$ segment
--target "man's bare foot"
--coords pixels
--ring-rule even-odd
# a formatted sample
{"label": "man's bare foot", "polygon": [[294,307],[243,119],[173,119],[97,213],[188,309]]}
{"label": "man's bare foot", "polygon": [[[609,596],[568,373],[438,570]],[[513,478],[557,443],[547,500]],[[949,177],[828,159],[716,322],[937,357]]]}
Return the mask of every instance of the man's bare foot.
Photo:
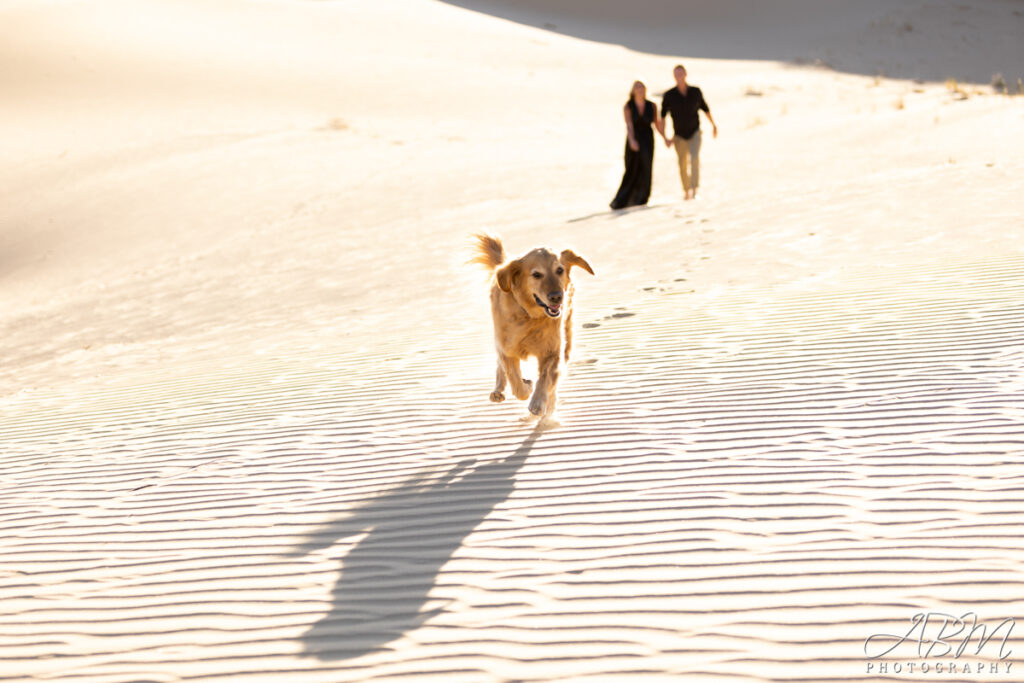
{"label": "man's bare foot", "polygon": [[686,200],[690,200],[694,198],[694,191],[690,190],[685,191],[685,195],[684,199]]}

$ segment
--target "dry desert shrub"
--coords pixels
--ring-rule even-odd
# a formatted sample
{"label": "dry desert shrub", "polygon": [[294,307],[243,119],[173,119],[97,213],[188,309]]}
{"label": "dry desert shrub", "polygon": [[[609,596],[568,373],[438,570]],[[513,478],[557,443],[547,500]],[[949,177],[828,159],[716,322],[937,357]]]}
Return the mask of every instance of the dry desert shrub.
{"label": "dry desert shrub", "polygon": [[996,93],[1008,96],[1015,96],[1024,95],[1024,79],[1018,78],[1016,84],[1012,86],[1009,85],[1001,73],[997,73],[992,76],[991,85]]}
{"label": "dry desert shrub", "polygon": [[963,88],[955,78],[951,78],[946,80],[945,84],[948,91],[949,91],[953,94],[955,99],[960,100],[966,100],[969,96],[968,92]]}

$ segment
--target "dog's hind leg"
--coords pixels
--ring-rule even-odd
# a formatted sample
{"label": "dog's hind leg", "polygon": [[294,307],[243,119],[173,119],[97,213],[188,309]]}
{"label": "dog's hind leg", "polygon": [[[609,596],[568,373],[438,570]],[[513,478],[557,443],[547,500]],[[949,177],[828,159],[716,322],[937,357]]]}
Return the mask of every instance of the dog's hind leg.
{"label": "dog's hind leg", "polygon": [[496,373],[496,382],[494,391],[490,395],[490,401],[496,403],[504,401],[505,397],[504,392],[507,382],[507,376],[501,359],[499,360]]}
{"label": "dog's hind leg", "polygon": [[531,381],[522,379],[519,359],[501,354],[500,356],[499,367],[503,367],[511,389],[516,398],[520,400],[525,400],[529,398],[532,385]]}

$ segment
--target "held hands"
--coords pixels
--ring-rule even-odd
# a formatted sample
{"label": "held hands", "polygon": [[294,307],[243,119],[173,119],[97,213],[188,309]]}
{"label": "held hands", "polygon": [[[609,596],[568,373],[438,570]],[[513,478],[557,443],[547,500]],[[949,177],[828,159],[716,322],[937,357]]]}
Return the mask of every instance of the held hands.
{"label": "held hands", "polygon": [[668,147],[672,147],[673,145],[673,140],[667,136],[664,136],[665,146]]}

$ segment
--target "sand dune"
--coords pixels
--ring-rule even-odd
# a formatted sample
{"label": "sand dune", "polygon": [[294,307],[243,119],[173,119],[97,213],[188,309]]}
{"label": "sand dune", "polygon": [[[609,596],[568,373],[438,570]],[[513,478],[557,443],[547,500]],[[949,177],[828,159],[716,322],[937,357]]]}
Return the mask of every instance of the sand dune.
{"label": "sand dune", "polygon": [[624,3],[613,0],[516,0],[445,0],[462,7],[587,40],[623,45],[636,52],[730,60],[769,60],[779,62],[818,63],[843,71],[866,75],[940,82],[950,79],[988,85],[998,73],[1011,85],[1024,76],[1024,49],[1019,38],[1024,28],[1024,9],[1012,2],[963,3],[872,0],[858,2],[789,0],[752,3],[741,0],[710,2],[671,2],[646,0]]}
{"label": "sand dune", "polygon": [[[1024,603],[1021,503],[1024,403],[1023,99],[994,94],[984,72],[1014,51],[1015,3],[778,4],[779,11],[732,16],[728,4],[690,4],[713,51],[666,48],[659,40],[690,30],[670,3],[630,24],[609,4],[490,5],[423,2],[146,2],[0,2],[4,138],[0,169],[0,680],[151,681],[1018,680],[1019,632],[963,654],[922,657],[911,641],[879,660],[864,649],[869,635],[906,633],[915,613],[973,613],[992,630]],[[512,254],[540,244],[573,247],[593,264],[598,277],[577,278],[576,351],[560,390],[560,427],[537,429],[519,402],[488,403],[494,371],[484,274],[465,265],[472,232],[500,232]],[[606,212],[621,171],[621,101],[635,77],[660,90],[681,58],[710,99],[722,135],[705,143],[702,198],[683,203],[671,152],[659,147],[650,207]],[[951,32],[999,37],[951,74],[959,52],[939,48]],[[792,63],[836,28],[834,68]],[[904,44],[869,29],[881,12],[914,25]],[[875,78],[871,47],[885,64],[910,64]],[[765,22],[773,28],[760,45],[740,39]],[[985,86],[909,82],[953,77]]]}

